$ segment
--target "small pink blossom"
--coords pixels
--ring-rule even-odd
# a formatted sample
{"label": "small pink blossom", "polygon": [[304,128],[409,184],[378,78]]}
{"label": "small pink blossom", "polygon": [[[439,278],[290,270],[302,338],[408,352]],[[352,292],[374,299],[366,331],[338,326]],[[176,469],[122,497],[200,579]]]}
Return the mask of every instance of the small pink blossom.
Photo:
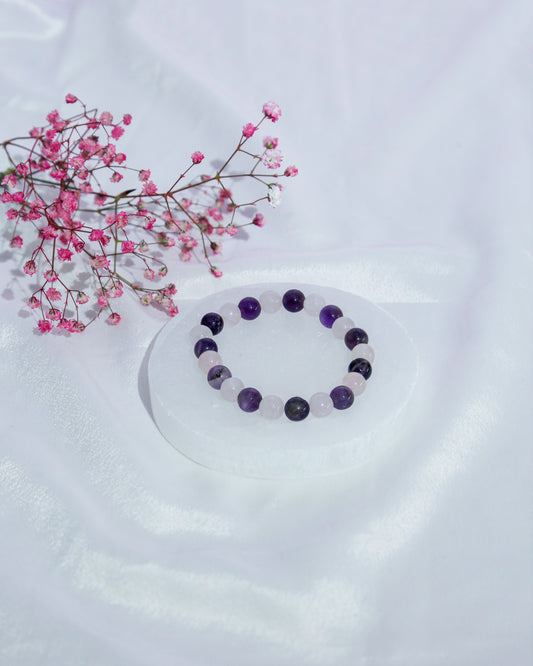
{"label": "small pink blossom", "polygon": [[187,262],[191,260],[192,256],[190,252],[186,251],[182,251],[180,255],[181,260],[185,262]]}
{"label": "small pink blossom", "polygon": [[214,276],[218,278],[219,278],[223,276],[223,272],[219,270],[214,266],[211,266],[211,271]]}
{"label": "small pink blossom", "polygon": [[107,111],[104,111],[100,116],[99,122],[103,125],[111,125],[113,121],[113,117],[111,113]]}
{"label": "small pink blossom", "polygon": [[107,199],[107,194],[104,192],[100,192],[95,194],[94,201],[97,206],[102,206],[100,205],[106,204],[105,203]]}
{"label": "small pink blossom", "polygon": [[158,272],[159,276],[163,277],[167,275],[168,271],[168,270],[167,266],[162,266],[159,270]]}
{"label": "small pink blossom", "polygon": [[49,320],[54,321],[59,321],[61,317],[61,311],[55,308],[50,308],[46,316]]}
{"label": "small pink blossom", "polygon": [[118,164],[122,164],[126,159],[126,155],[123,153],[116,153],[114,157],[114,161]]}
{"label": "small pink blossom", "polygon": [[141,170],[140,169],[138,179],[142,182],[149,180],[149,179],[151,175],[151,171],[149,170]]}
{"label": "small pink blossom", "polygon": [[196,151],[192,153],[191,157],[193,164],[197,164],[201,163],[204,158],[204,156],[200,151]]}
{"label": "small pink blossom", "polygon": [[76,298],[76,302],[79,304],[83,304],[88,303],[89,299],[88,295],[81,291],[78,291]]}
{"label": "small pink blossom", "polygon": [[150,293],[145,293],[140,297],[141,304],[147,306],[151,304],[152,300],[152,294]]}
{"label": "small pink blossom", "polygon": [[67,104],[71,104],[75,103],[78,99],[76,96],[70,93],[66,95],[65,100]]}
{"label": "small pink blossom", "polygon": [[102,308],[106,307],[108,304],[108,300],[107,296],[103,295],[102,295],[98,297],[97,300],[98,305]]}
{"label": "small pink blossom", "polygon": [[109,260],[105,256],[101,255],[95,255],[89,262],[92,268],[99,270],[109,267]]}
{"label": "small pink blossom", "polygon": [[281,111],[280,106],[273,102],[268,102],[263,105],[263,114],[273,122],[275,122],[279,119],[281,115]]}
{"label": "small pink blossom", "polygon": [[58,258],[62,261],[71,261],[73,255],[72,251],[69,250],[64,248],[62,248],[58,250],[57,255],[58,253]]}
{"label": "small pink blossom", "polygon": [[155,276],[155,274],[153,270],[149,268],[146,268],[144,272],[144,277],[148,280],[153,280]]}
{"label": "small pink blossom", "polygon": [[298,173],[298,169],[293,165],[287,167],[284,172],[284,175],[288,177],[294,177],[299,174]]}
{"label": "small pink blossom", "polygon": [[75,250],[78,254],[82,252],[85,245],[85,244],[82,240],[78,238],[74,238],[72,242],[72,244]]}
{"label": "small pink blossom", "polygon": [[45,320],[39,320],[38,323],[38,327],[40,331],[44,334],[50,332],[52,329],[52,325],[49,321]]}
{"label": "small pink blossom", "polygon": [[238,232],[238,228],[233,225],[229,225],[225,228],[225,232],[230,236],[233,237]]}
{"label": "small pink blossom", "polygon": [[[124,211],[120,211],[116,216],[115,220],[115,224],[117,229],[121,229],[125,228],[128,224],[129,219],[128,218],[128,214]],[[106,219],[107,221],[107,216]]]}
{"label": "small pink blossom", "polygon": [[111,325],[117,325],[121,322],[121,318],[119,314],[114,312],[107,318],[107,322]]}
{"label": "small pink blossom", "polygon": [[144,185],[142,189],[142,194],[148,195],[152,195],[157,193],[157,188],[153,181],[147,181]]}
{"label": "small pink blossom", "polygon": [[41,302],[37,297],[33,296],[32,295],[28,301],[28,304],[30,308],[34,309],[41,306]]}
{"label": "small pink blossom", "polygon": [[29,169],[26,163],[19,163],[16,168],[16,172],[22,176],[26,176],[28,174],[29,170]]}
{"label": "small pink blossom", "polygon": [[61,119],[57,110],[52,110],[46,117],[49,123],[53,124],[53,123],[57,122]]}
{"label": "small pink blossom", "polygon": [[267,197],[269,202],[272,207],[276,207],[280,204],[281,200],[281,196],[282,188],[279,184],[274,184],[269,186],[269,188]]}
{"label": "small pink blossom", "polygon": [[54,288],[55,287],[50,287],[45,293],[46,293],[46,295],[50,301],[60,300],[62,296],[60,291]]}
{"label": "small pink blossom", "polygon": [[278,138],[274,137],[266,136],[263,140],[263,146],[268,149],[273,149],[277,148],[278,144]]}
{"label": "small pink blossom", "polygon": [[270,169],[274,169],[278,168],[281,164],[283,158],[282,154],[280,150],[266,149],[261,159],[262,163]]}
{"label": "small pink blossom", "polygon": [[123,242],[122,241],[121,250],[124,253],[129,253],[134,252],[135,248],[135,245],[133,241],[128,240]]}
{"label": "small pink blossom", "polygon": [[132,115],[128,113],[123,115],[123,121],[124,125],[130,125],[132,120]]}
{"label": "small pink blossom", "polygon": [[262,227],[264,226],[264,216],[260,213],[256,213],[252,221],[253,224],[257,226]]}
{"label": "small pink blossom", "polygon": [[57,280],[58,279],[58,275],[57,274],[54,270],[50,269],[44,272],[44,274],[45,280],[49,282],[53,282]]}
{"label": "small pink blossom", "polygon": [[14,248],[18,248],[22,247],[23,243],[23,239],[19,236],[17,235],[12,238],[10,242],[10,247]]}
{"label": "small pink blossom", "polygon": [[8,209],[8,210],[6,214],[8,219],[12,220],[17,218],[19,215],[20,211],[16,209],[12,208],[13,209]]}
{"label": "small pink blossom", "polygon": [[243,128],[242,133],[246,138],[251,138],[257,129],[257,127],[251,123],[247,123]]}
{"label": "small pink blossom", "polygon": [[120,138],[124,133],[124,129],[119,126],[115,126],[111,132],[111,136],[116,140],[120,139]]}
{"label": "small pink blossom", "polygon": [[36,269],[36,264],[34,260],[30,260],[25,263],[23,267],[23,271],[28,275],[33,275],[36,273],[37,267]]}
{"label": "small pink blossom", "polygon": [[119,182],[123,179],[123,175],[115,171],[110,178],[111,182]]}

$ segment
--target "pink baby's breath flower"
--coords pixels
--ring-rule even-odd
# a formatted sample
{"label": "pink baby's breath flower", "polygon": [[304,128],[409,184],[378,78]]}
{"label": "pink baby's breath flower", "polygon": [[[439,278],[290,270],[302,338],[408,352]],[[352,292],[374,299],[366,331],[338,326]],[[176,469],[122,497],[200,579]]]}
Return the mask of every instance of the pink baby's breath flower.
{"label": "pink baby's breath flower", "polygon": [[149,268],[146,268],[144,272],[144,277],[148,280],[153,280],[155,276],[155,274],[153,270]]}
{"label": "pink baby's breath flower", "polygon": [[36,273],[37,267],[36,269],[36,264],[34,260],[30,260],[25,263],[23,267],[23,271],[28,275],[33,275]]}
{"label": "pink baby's breath flower", "polygon": [[114,161],[118,164],[122,164],[126,159],[126,155],[123,153],[116,153],[114,157]]}
{"label": "pink baby's breath flower", "polygon": [[22,176],[26,176],[29,170],[29,169],[26,163],[21,163],[17,165],[16,170],[17,173]]}
{"label": "pink baby's breath flower", "polygon": [[263,140],[263,146],[268,149],[273,149],[277,148],[278,142],[278,138],[274,137],[266,136]]}
{"label": "pink baby's breath flower", "polygon": [[246,138],[251,138],[257,129],[257,127],[251,123],[247,123],[243,128],[242,133]]}
{"label": "pink baby's breath flower", "polygon": [[260,213],[256,213],[252,221],[253,224],[257,226],[262,227],[264,226],[264,216]]}
{"label": "pink baby's breath flower", "polygon": [[54,270],[50,269],[44,272],[44,274],[45,280],[49,282],[53,282],[57,280],[58,279],[58,275],[57,274]]}
{"label": "pink baby's breath flower", "polygon": [[89,299],[88,295],[81,291],[78,291],[76,298],[76,302],[79,304],[83,304],[88,303]]}
{"label": "pink baby's breath flower", "polygon": [[65,98],[65,102],[68,104],[72,104],[76,102],[78,99],[76,96],[70,93],[68,94],[67,94]]}
{"label": "pink baby's breath flower", "polygon": [[238,228],[233,225],[228,225],[225,229],[226,233],[230,236],[233,237],[238,232]]}
{"label": "pink baby's breath flower", "polygon": [[158,272],[159,276],[163,277],[167,275],[168,271],[168,270],[167,266],[162,266],[159,270]]}
{"label": "pink baby's breath flower", "polygon": [[135,245],[133,241],[124,241],[121,245],[121,251],[124,253],[129,253],[134,252],[135,248]]}
{"label": "pink baby's breath flower", "polygon": [[109,260],[105,256],[101,255],[95,255],[89,262],[92,268],[99,270],[107,268],[109,265]]}
{"label": "pink baby's breath flower", "polygon": [[124,133],[124,129],[119,126],[115,126],[111,132],[111,136],[116,140],[120,139],[120,138]]}
{"label": "pink baby's breath flower", "polygon": [[223,276],[223,272],[219,270],[214,266],[212,266],[211,269],[212,274],[216,277],[219,278]]}
{"label": "pink baby's breath flower", "polygon": [[30,308],[34,309],[41,306],[41,302],[37,297],[33,296],[32,295],[28,301],[28,304]]}
{"label": "pink baby's breath flower", "polygon": [[295,165],[291,165],[286,168],[284,172],[284,175],[288,177],[294,177],[298,174],[298,170]]}
{"label": "pink baby's breath flower", "polygon": [[[120,211],[116,216],[115,221],[115,225],[117,229],[121,229],[125,228],[128,224],[129,219],[128,218],[128,214],[124,211]],[[106,219],[107,221],[107,216]]]}
{"label": "pink baby's breath flower", "polygon": [[59,121],[61,119],[57,110],[52,110],[46,117],[47,121],[52,124]]}
{"label": "pink baby's breath flower", "polygon": [[141,296],[140,300],[142,305],[147,306],[151,304],[153,298],[151,293],[146,293]]}
{"label": "pink baby's breath flower", "polygon": [[176,316],[177,315],[179,311],[177,306],[173,303],[168,307],[168,314],[172,317]]}
{"label": "pink baby's breath flower", "polygon": [[153,181],[147,181],[144,185],[142,189],[142,194],[148,195],[152,195],[157,193],[157,188]]}
{"label": "pink baby's breath flower", "polygon": [[96,194],[95,193],[94,201],[97,206],[102,206],[100,205],[106,204],[105,203],[107,199],[107,194],[104,192],[100,192]]}
{"label": "pink baby's breath flower", "polygon": [[280,150],[266,149],[261,159],[262,163],[270,169],[274,169],[279,167],[283,159],[282,154]]}
{"label": "pink baby's breath flower", "polygon": [[55,308],[50,308],[46,316],[49,320],[54,321],[59,321],[61,317],[61,311]]}
{"label": "pink baby's breath flower", "polygon": [[19,236],[17,235],[12,238],[10,242],[10,247],[14,248],[18,248],[22,247],[23,243],[23,239]]}
{"label": "pink baby's breath flower", "polygon": [[151,175],[151,171],[149,170],[140,170],[139,173],[139,180],[142,182],[149,180],[149,179]]}
{"label": "pink baby's breath flower", "polygon": [[121,322],[121,318],[119,314],[114,312],[107,318],[107,322],[111,325],[117,325]]}
{"label": "pink baby's breath flower", "polygon": [[78,254],[82,252],[85,245],[85,244],[82,240],[78,238],[74,238],[72,242],[72,244],[75,250]]}
{"label": "pink baby's breath flower", "polygon": [[185,262],[187,262],[191,260],[192,256],[190,252],[186,251],[182,251],[180,255],[181,260]]}
{"label": "pink baby's breath flower", "polygon": [[43,333],[47,333],[52,330],[52,325],[49,321],[45,320],[39,320],[38,322],[38,326],[39,330]]}
{"label": "pink baby's breath flower", "polygon": [[55,287],[50,287],[45,293],[46,293],[46,295],[50,301],[60,300],[62,296],[60,291],[54,288]]}
{"label": "pink baby's breath flower", "polygon": [[100,116],[99,122],[103,125],[111,125],[113,121],[113,117],[111,113],[107,111],[104,111]]}
{"label": "pink baby's breath flower", "polygon": [[191,155],[191,159],[193,163],[193,164],[197,164],[201,163],[204,158],[204,156],[200,151],[196,151]]}
{"label": "pink baby's breath flower", "polygon": [[124,125],[130,125],[132,120],[132,115],[128,113],[123,115],[123,121]]}
{"label": "pink baby's breath flower", "polygon": [[281,115],[281,111],[280,106],[273,102],[268,102],[263,105],[263,114],[273,122],[275,122],[279,119]]}
{"label": "pink baby's breath flower", "polygon": [[281,200],[281,196],[282,188],[279,184],[274,184],[269,186],[268,195],[267,195],[269,203],[272,207],[276,207],[280,204]]}
{"label": "pink baby's breath flower", "polygon": [[108,300],[107,296],[103,295],[102,295],[98,297],[97,300],[98,305],[102,308],[106,307],[108,304]]}
{"label": "pink baby's breath flower", "polygon": [[119,182],[123,179],[123,175],[115,171],[110,178],[110,181],[113,182]]}

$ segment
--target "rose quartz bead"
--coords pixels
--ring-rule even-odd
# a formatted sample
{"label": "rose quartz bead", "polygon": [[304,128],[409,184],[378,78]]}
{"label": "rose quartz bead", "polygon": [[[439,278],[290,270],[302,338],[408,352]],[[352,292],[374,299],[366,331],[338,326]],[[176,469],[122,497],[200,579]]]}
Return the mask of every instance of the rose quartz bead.
{"label": "rose quartz bead", "polygon": [[262,310],[267,313],[274,313],[280,310],[282,301],[282,298],[280,294],[272,290],[264,292],[259,296],[259,300]]}
{"label": "rose quartz bead", "polygon": [[332,326],[332,332],[335,338],[344,339],[346,332],[355,326],[354,321],[350,318],[345,316],[341,316],[335,320]]}
{"label": "rose quartz bead", "polygon": [[268,419],[275,419],[280,418],[284,411],[284,404],[281,398],[277,396],[273,395],[269,395],[262,398],[259,408],[260,414],[264,417]]}
{"label": "rose quartz bead", "polygon": [[189,334],[190,340],[194,345],[199,339],[204,338],[209,338],[213,337],[213,333],[207,326],[199,324],[192,328]]}
{"label": "rose quartz bead", "polygon": [[232,402],[236,402],[239,392],[244,388],[244,384],[239,378],[235,377],[230,377],[223,382],[220,389],[220,393],[225,400]]}
{"label": "rose quartz bead", "polygon": [[241,313],[239,308],[236,304],[232,303],[227,303],[220,307],[218,311],[224,320],[224,324],[230,327],[234,326],[240,322],[241,318]]}
{"label": "rose quartz bead", "polygon": [[327,304],[323,296],[316,294],[312,293],[305,297],[304,306],[304,310],[310,315],[314,316],[318,316],[323,307]]}
{"label": "rose quartz bead", "polygon": [[360,358],[367,360],[368,362],[372,364],[374,360],[375,354],[373,348],[368,344],[364,344],[362,343],[357,345],[352,349],[351,353],[353,359]]}
{"label": "rose quartz bead", "polygon": [[309,401],[310,409],[311,413],[316,417],[324,417],[331,413],[333,409],[333,402],[331,397],[326,393],[319,392],[312,395]]}
{"label": "rose quartz bead", "polygon": [[219,353],[212,350],[209,350],[204,352],[199,356],[198,360],[198,364],[201,370],[206,374],[207,374],[210,368],[216,365],[222,365],[222,359]]}
{"label": "rose quartz bead", "polygon": [[355,396],[362,394],[365,389],[366,385],[366,381],[364,377],[359,373],[355,372],[351,372],[346,374],[342,381],[342,384],[350,388]]}

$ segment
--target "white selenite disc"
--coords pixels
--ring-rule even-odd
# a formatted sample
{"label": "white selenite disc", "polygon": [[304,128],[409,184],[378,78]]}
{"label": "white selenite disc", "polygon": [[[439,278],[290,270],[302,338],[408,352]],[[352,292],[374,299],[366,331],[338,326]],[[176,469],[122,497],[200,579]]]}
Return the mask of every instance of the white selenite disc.
{"label": "white selenite disc", "polygon": [[[409,399],[418,373],[417,355],[411,339],[401,324],[382,308],[356,295],[328,287],[294,283],[275,283],[243,286],[218,292],[182,309],[159,333],[150,355],[148,371],[152,412],[160,431],[173,446],[189,458],[207,467],[240,475],[267,478],[295,478],[334,473],[365,462],[396,441],[394,421]],[[198,365],[189,334],[206,312],[215,312],[226,303],[237,303],[246,296],[258,297],[269,289],[281,294],[292,288],[323,297],[325,302],[335,304],[361,328],[366,331],[375,354],[372,374],[362,395],[356,397],[353,406],[346,410],[336,410],[322,418],[311,415],[302,422],[290,422],[284,415],[277,419],[264,418],[259,411],[247,413],[210,386]],[[237,327],[226,327],[214,337],[224,363],[244,384],[258,389],[263,396],[279,396],[283,401],[298,395],[308,400],[317,392],[328,393],[342,382],[352,358],[351,351],[313,316],[305,312],[291,313],[282,308],[274,313],[263,312],[255,321],[241,321]]]}

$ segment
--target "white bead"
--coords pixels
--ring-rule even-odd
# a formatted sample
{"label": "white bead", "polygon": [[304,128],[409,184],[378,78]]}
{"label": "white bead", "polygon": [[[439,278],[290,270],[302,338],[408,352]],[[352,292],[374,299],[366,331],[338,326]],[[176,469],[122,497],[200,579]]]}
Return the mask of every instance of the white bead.
{"label": "white bead", "polygon": [[206,374],[207,374],[210,368],[216,365],[222,365],[222,359],[219,353],[215,351],[211,350],[207,350],[200,355],[198,359],[198,364],[201,370]]}
{"label": "white bead", "polygon": [[259,408],[260,414],[264,417],[268,419],[276,419],[280,417],[283,413],[284,409],[284,404],[281,398],[277,396],[273,395],[269,395],[262,398]]}
{"label": "white bead", "polygon": [[333,402],[330,396],[326,393],[320,392],[313,394],[309,400],[310,410],[313,415],[317,417],[324,417],[331,413],[333,409]]}
{"label": "white bead", "polygon": [[333,324],[331,329],[335,338],[344,339],[346,333],[349,329],[356,327],[352,319],[345,316],[343,316],[336,319]]}
{"label": "white bead", "polygon": [[262,310],[267,313],[274,313],[278,311],[281,307],[282,299],[281,295],[275,291],[269,290],[261,294],[258,299],[261,305]]}
{"label": "white bead", "polygon": [[371,364],[373,363],[375,356],[374,349],[368,344],[364,344],[362,343],[355,346],[351,351],[352,357],[353,359],[360,358],[367,360]]}
{"label": "white bead", "polygon": [[326,304],[325,298],[318,294],[312,293],[305,297],[304,304],[304,310],[310,315],[314,316],[318,316],[321,310]]}
{"label": "white bead", "polygon": [[355,396],[361,395],[364,391],[366,386],[366,381],[363,376],[359,373],[355,372],[346,374],[342,381],[342,384],[350,388]]}
{"label": "white bead", "polygon": [[221,385],[220,392],[223,398],[228,401],[232,402],[236,402],[239,392],[244,388],[244,384],[239,378],[235,377],[228,377]]}
{"label": "white bead", "polygon": [[225,325],[229,327],[235,326],[241,319],[241,313],[237,305],[233,303],[226,303],[218,309],[218,313],[222,316]]}
{"label": "white bead", "polygon": [[189,335],[191,341],[194,345],[199,339],[206,338],[213,338],[213,333],[207,326],[199,324],[192,328]]}

